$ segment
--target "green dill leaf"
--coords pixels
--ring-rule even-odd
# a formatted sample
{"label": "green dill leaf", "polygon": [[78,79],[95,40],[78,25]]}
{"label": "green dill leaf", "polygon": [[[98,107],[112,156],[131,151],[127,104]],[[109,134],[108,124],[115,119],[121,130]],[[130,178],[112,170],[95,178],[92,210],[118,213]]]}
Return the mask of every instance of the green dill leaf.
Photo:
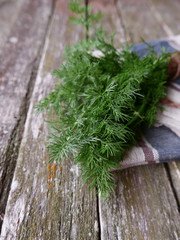
{"label": "green dill leaf", "polygon": [[[152,126],[156,118],[157,109],[160,109],[158,103],[166,94],[167,70],[169,62],[169,55],[163,51],[161,56],[157,56],[153,48],[150,47],[147,55],[142,58],[132,51],[130,46],[126,46],[119,53],[113,45],[113,36],[110,43],[105,41],[105,33],[100,27],[96,32],[94,38],[79,42],[70,48],[66,48],[64,61],[60,68],[53,72],[57,79],[57,82],[54,89],[47,97],[42,100],[36,108],[38,112],[45,110],[55,116],[55,120],[52,116],[48,122],[50,130],[50,134],[48,138],[48,148],[51,160],[59,162],[73,157],[74,161],[80,167],[84,182],[89,184],[90,189],[96,188],[98,193],[105,198],[112,192],[114,187],[113,176],[110,170],[119,167],[120,163],[124,158],[125,151],[136,144],[136,140],[143,128]],[[84,12],[87,8],[81,4],[81,0],[76,2],[71,0],[69,7],[73,12],[80,15],[79,19],[72,16],[71,21],[78,24],[86,24]],[[102,15],[88,15],[88,27],[95,21],[99,19]],[[101,52],[100,57],[94,54],[95,50]]]}

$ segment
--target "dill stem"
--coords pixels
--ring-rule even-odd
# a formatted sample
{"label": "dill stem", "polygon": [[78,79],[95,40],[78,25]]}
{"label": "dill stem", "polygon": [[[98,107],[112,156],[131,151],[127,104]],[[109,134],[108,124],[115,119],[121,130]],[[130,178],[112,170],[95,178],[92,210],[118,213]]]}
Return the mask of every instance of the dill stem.
{"label": "dill stem", "polygon": [[145,107],[147,102],[148,102],[150,92],[149,91],[146,98],[146,102],[145,100],[144,102],[139,109],[136,115],[134,116],[136,117],[134,117],[126,124],[122,130],[123,130],[129,126],[130,125],[137,120],[138,116],[139,118],[142,111],[143,111]]}
{"label": "dill stem", "polygon": [[85,8],[86,6],[85,11],[85,18],[86,24],[85,22],[86,36],[86,40],[90,39],[89,38],[89,26],[88,19],[89,15],[88,10],[88,0],[85,0]]}

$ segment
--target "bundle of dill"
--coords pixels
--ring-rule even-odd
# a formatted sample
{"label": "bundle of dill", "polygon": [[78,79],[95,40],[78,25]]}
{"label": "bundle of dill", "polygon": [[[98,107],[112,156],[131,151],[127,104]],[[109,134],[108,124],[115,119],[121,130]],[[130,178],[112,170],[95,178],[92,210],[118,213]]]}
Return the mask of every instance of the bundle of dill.
{"label": "bundle of dill", "polygon": [[[51,160],[58,162],[69,158],[69,154],[72,154],[76,164],[78,164],[81,170],[84,182],[89,184],[91,189],[95,187],[102,197],[106,197],[113,189],[113,175],[109,170],[118,167],[123,158],[125,151],[130,147],[136,143],[137,136],[143,128],[152,126],[156,118],[156,113],[160,99],[165,98],[166,92],[167,72],[169,61],[169,54],[163,52],[159,58],[151,48],[147,56],[141,58],[127,47],[118,52],[113,45],[106,42],[101,34],[94,40],[89,40],[87,48],[87,42],[82,42],[66,50],[66,60],[59,69],[54,72],[58,80],[55,88],[37,107],[38,111],[45,109],[51,110],[56,116],[56,121],[49,121],[51,132],[48,147]],[[93,49],[101,50],[101,57],[93,56]]]}
{"label": "bundle of dill", "polygon": [[[81,5],[81,1],[71,0],[69,7],[72,11],[81,16],[80,18],[71,18],[72,22],[83,24],[85,28],[87,39],[67,49],[65,54],[66,60],[59,69],[54,72],[58,80],[54,89],[46,98],[41,101],[37,107],[37,111],[40,112],[45,109],[51,112],[56,120],[52,118],[48,121],[51,131],[48,146],[51,161],[62,161],[69,158],[70,154],[73,155],[75,162],[80,167],[84,181],[90,185],[90,189],[96,188],[97,192],[101,192],[101,195],[104,199],[113,189],[114,184],[112,173],[108,170],[119,167],[125,153],[131,146],[136,144],[136,140],[143,128],[152,126],[156,118],[156,111],[160,108],[158,104],[160,100],[166,96],[166,84],[168,77],[168,66],[170,59],[169,53],[162,52],[162,55],[157,57],[156,52],[151,48],[146,56],[141,58],[135,53],[131,51],[131,47],[126,47],[119,53],[113,45],[113,40],[110,44],[105,41],[104,32],[101,28],[96,33],[92,40],[89,36],[89,27],[93,25],[93,21],[96,21],[103,15],[99,14],[94,15],[88,13],[89,7]],[[101,53],[101,57],[94,56],[93,51],[98,49]]]}

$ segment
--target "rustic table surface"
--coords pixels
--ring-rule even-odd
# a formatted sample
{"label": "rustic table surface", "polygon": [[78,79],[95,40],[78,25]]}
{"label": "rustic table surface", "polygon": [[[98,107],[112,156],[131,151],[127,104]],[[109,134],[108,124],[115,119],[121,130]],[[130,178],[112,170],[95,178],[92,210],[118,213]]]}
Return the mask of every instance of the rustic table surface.
{"label": "rustic table surface", "polygon": [[[77,166],[73,165],[72,160],[67,160],[61,165],[48,165],[48,155],[46,149],[46,137],[48,133],[47,125],[44,121],[46,114],[36,115],[34,107],[42,97],[46,96],[53,86],[55,80],[51,74],[52,70],[57,69],[62,61],[60,57],[64,50],[64,46],[72,44],[83,38],[84,34],[82,27],[73,27],[68,20],[71,13],[67,10],[68,0],[0,0],[0,207],[1,239],[49,240],[66,239],[84,240],[89,239],[116,240],[180,240],[180,163],[158,164],[147,166],[141,166],[114,172],[114,178],[117,185],[109,200],[105,202],[93,192],[88,191],[87,186],[83,186]],[[91,0],[95,11],[102,11],[106,14],[102,21],[104,28],[110,33],[116,31],[115,42],[116,47],[120,48],[125,42],[139,42],[143,39],[150,40],[180,34],[180,0]]]}

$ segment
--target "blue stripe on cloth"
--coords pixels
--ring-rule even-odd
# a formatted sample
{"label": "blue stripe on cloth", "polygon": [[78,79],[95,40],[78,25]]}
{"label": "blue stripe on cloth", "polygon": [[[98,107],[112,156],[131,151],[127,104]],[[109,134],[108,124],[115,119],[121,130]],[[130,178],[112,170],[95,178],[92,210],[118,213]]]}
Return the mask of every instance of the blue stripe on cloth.
{"label": "blue stripe on cloth", "polygon": [[159,161],[161,162],[176,161],[180,160],[180,138],[168,128],[164,126],[160,126],[162,127],[152,127],[144,132],[145,137],[147,140],[152,146],[154,148],[158,151],[159,155]]}
{"label": "blue stripe on cloth", "polygon": [[[168,42],[169,41],[163,40],[159,40],[155,41],[151,41],[147,43],[151,46],[152,46],[159,56],[162,52],[162,48],[166,49],[165,50],[165,52],[173,52],[177,51],[176,49],[171,46]],[[147,44],[145,43],[138,43],[140,44],[136,44],[131,48],[133,52],[135,52],[141,57],[146,56],[148,54],[148,50],[149,48]]]}
{"label": "blue stripe on cloth", "polygon": [[173,82],[175,83],[179,85],[180,85],[180,76]]}
{"label": "blue stripe on cloth", "polygon": [[[149,129],[144,133],[145,137],[147,140],[152,146],[154,148],[158,151],[159,157],[159,161],[161,162],[176,161],[180,160],[180,138],[168,128],[164,126],[160,126],[162,127],[153,127]],[[162,48],[164,48],[165,52],[173,52],[177,51],[176,49],[171,46],[168,42],[168,40],[159,40],[155,41],[151,41],[147,43],[152,46],[159,56],[162,52]],[[137,44],[132,47],[132,51],[137,53],[140,57],[146,56],[148,53],[148,45],[145,43],[141,43]],[[179,77],[173,82],[180,85],[180,77]]]}

